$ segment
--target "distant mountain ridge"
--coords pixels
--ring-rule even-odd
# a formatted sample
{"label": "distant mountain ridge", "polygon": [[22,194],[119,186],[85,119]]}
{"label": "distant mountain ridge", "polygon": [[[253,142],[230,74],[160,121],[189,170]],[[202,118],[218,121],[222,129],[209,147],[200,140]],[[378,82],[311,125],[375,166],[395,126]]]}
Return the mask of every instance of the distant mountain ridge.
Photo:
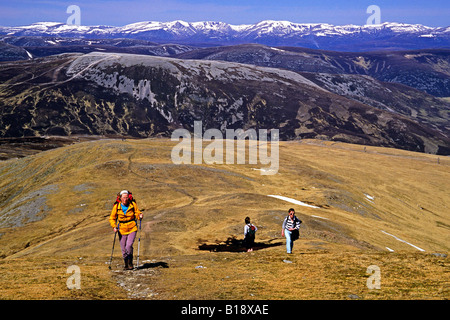
{"label": "distant mountain ridge", "polygon": [[[183,127],[191,131],[195,120],[202,120],[204,129],[256,129],[279,128],[281,140],[307,139],[311,138],[397,148],[422,152],[446,155],[450,154],[450,141],[446,127],[448,123],[445,104],[437,99],[411,88],[385,86],[380,82],[357,75],[350,77],[344,75],[302,74],[284,69],[270,68],[226,61],[194,60],[131,54],[92,52],[88,54],[74,53],[0,64],[0,137],[23,137],[47,135],[67,136],[74,135],[125,135],[139,137],[170,136],[174,129]],[[423,106],[419,108],[409,99],[420,101]]]}
{"label": "distant mountain ridge", "polygon": [[0,35],[19,36],[44,36],[77,37],[95,39],[128,38],[146,40],[161,43],[173,42],[186,44],[223,45],[247,43],[256,43],[268,45],[300,46],[330,50],[347,51],[363,51],[393,49],[450,48],[450,27],[430,27],[418,24],[410,24],[386,22],[378,25],[345,25],[339,26],[323,23],[295,23],[287,21],[266,20],[253,24],[234,25],[222,22],[207,21],[193,22],[187,22],[180,20],[166,22],[145,21],[126,25],[121,27],[111,26],[78,26],[55,22],[38,22],[28,26],[0,27]]}
{"label": "distant mountain ridge", "polygon": [[329,51],[294,47],[271,47],[253,44],[226,46],[188,50],[175,55],[176,58],[185,59],[217,60],[243,63],[268,67],[281,68],[299,72],[327,73],[332,74],[352,74],[367,75],[384,82],[391,82],[400,83],[420,90],[438,97],[450,97],[450,50],[442,49],[395,51],[386,51],[359,53]]}

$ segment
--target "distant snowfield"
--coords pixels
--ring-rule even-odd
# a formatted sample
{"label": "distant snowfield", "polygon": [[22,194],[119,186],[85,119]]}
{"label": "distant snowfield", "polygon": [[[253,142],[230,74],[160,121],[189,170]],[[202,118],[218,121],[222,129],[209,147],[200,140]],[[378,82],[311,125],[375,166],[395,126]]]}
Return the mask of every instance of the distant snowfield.
{"label": "distant snowfield", "polygon": [[311,215],[311,217],[320,218],[320,219],[329,220],[328,218],[323,217],[316,215]]}
{"label": "distant snowfield", "polygon": [[[390,236],[399,241],[407,244],[415,248],[420,251],[424,252],[425,250],[408,242],[397,237],[396,236],[386,232],[382,230],[379,230],[383,233]],[[389,251],[393,250],[389,248],[388,249]]]}
{"label": "distant snowfield", "polygon": [[[117,53],[92,52],[91,53],[78,56],[70,65],[67,72],[69,76],[76,75],[95,82],[99,85],[109,88],[113,88],[119,92],[133,94],[137,92],[141,95],[142,90],[138,90],[134,84],[134,80],[128,79],[123,75],[119,75],[118,72],[112,73],[106,73],[101,71],[118,64],[124,67],[129,67],[139,65],[149,68],[154,68],[166,70],[182,82],[188,83],[192,76],[205,77],[209,80],[216,80],[230,82],[237,80],[241,80],[265,82],[282,82],[287,85],[294,86],[305,85],[323,91],[327,91],[296,72],[285,70],[265,67],[253,66],[233,62],[215,61],[193,60],[186,60],[164,57]],[[144,97],[138,96],[139,99],[147,98],[152,101],[150,89],[145,91],[149,95]],[[150,79],[141,79],[148,85],[150,85]]]}
{"label": "distant snowfield", "polygon": [[252,24],[244,24],[234,25],[219,21],[206,21],[188,22],[179,20],[165,22],[155,21],[141,21],[122,26],[95,25],[85,26],[70,25],[60,22],[40,22],[22,26],[0,26],[0,34],[15,36],[29,36],[98,39],[140,39],[160,43],[181,43],[223,45],[232,45],[238,43],[258,43],[273,46],[305,46],[319,49],[327,43],[323,49],[342,51],[367,51],[367,44],[360,46],[360,42],[376,42],[370,47],[374,50],[381,50],[380,43],[384,49],[391,49],[394,42],[394,49],[404,49],[405,44],[409,49],[418,49],[426,47],[441,48],[448,46],[450,34],[450,27],[431,27],[418,24],[410,24],[391,22],[372,25],[334,25],[326,23],[296,23],[288,21],[265,20]]}
{"label": "distant snowfield", "polygon": [[418,24],[411,24],[388,22],[376,25],[333,25],[326,23],[296,23],[288,21],[265,20],[254,24],[246,24],[234,25],[218,21],[206,21],[188,22],[179,20],[165,22],[155,21],[143,21],[129,24],[121,27],[100,25],[83,26],[69,25],[59,22],[38,22],[30,25],[10,27],[0,27],[0,31],[13,35],[26,31],[30,35],[64,35],[68,33],[73,33],[83,35],[108,36],[117,38],[148,33],[153,31],[168,35],[180,37],[198,36],[213,37],[222,36],[234,39],[255,35],[255,37],[268,36],[278,37],[289,36],[305,37],[310,36],[330,36],[368,34],[387,30],[393,33],[403,33],[416,34],[420,37],[432,37],[449,32],[447,27],[431,27]]}
{"label": "distant snowfield", "polygon": [[319,207],[307,204],[298,200],[282,196],[276,195],[267,195],[270,197],[276,198],[282,200],[295,204],[302,206],[313,208],[315,208],[319,209]]}
{"label": "distant snowfield", "polygon": [[364,194],[366,198],[366,200],[372,203],[375,203],[372,201],[376,198],[368,194]]}

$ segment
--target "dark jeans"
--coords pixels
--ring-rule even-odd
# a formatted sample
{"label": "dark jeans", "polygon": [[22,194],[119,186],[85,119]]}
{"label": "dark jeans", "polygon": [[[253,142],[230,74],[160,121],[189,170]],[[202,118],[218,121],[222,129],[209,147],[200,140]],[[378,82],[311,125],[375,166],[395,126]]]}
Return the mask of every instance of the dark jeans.
{"label": "dark jeans", "polygon": [[254,246],[255,240],[255,235],[249,235],[247,234],[244,239],[243,243],[246,249],[250,249]]}

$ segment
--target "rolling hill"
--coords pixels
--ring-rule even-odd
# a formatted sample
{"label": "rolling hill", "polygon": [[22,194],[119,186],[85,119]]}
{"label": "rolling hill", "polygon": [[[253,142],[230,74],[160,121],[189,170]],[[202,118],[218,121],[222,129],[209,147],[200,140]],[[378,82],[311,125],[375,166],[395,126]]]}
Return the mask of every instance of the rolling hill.
{"label": "rolling hill", "polygon": [[[284,69],[263,67],[233,62],[179,59],[131,54],[92,52],[88,54],[63,54],[25,61],[2,63],[0,67],[0,136],[5,137],[16,137],[50,135],[129,135],[135,137],[170,136],[174,129],[184,127],[192,131],[194,120],[202,120],[205,129],[216,128],[220,130],[242,128],[266,129],[279,128],[281,140],[313,138],[370,145],[385,146],[437,154],[449,154],[450,140],[448,136],[448,103],[411,89],[384,85],[371,79],[354,77],[349,80],[337,77],[325,81],[325,75],[305,75]],[[343,82],[348,87],[363,91],[367,81],[371,81],[378,86],[369,86],[372,91],[355,99],[348,91],[343,93],[329,83]],[[389,102],[389,92],[394,92],[395,100]],[[418,107],[417,102],[425,104]]]}
{"label": "rolling hill", "polygon": [[352,52],[342,52],[323,50],[319,50],[297,47],[272,47],[256,44],[244,44],[233,46],[226,46],[210,48],[199,48],[174,55],[181,59],[196,59],[230,61],[268,67],[280,68],[300,72],[361,75],[369,76],[380,81],[398,83],[423,91],[438,97],[450,97],[450,49],[431,49],[400,51]]}
{"label": "rolling hill", "polygon": [[[0,162],[0,187],[2,211],[0,218],[1,277],[0,296],[5,299],[313,299],[432,299],[448,299],[448,261],[450,220],[448,214],[449,202],[450,160],[438,156],[393,149],[314,140],[280,142],[280,168],[277,175],[261,175],[259,170],[265,166],[248,164],[210,165],[174,165],[169,157],[176,142],[161,138],[137,140],[102,140],[79,143],[25,157]],[[114,236],[107,220],[117,192],[125,188],[131,190],[145,216],[142,225],[140,251],[141,269],[129,272],[122,271],[118,244],[114,253],[113,272],[106,269]],[[295,207],[297,216],[302,220],[301,235],[291,256],[287,256],[280,233],[282,221],[290,207]],[[255,252],[242,254],[240,244],[246,215],[258,226]],[[68,290],[66,268],[77,264],[82,270],[82,290]],[[371,265],[379,265],[382,277],[380,290],[368,290],[366,269]],[[295,284],[292,291],[282,290],[289,280]],[[293,272],[299,276],[287,280],[286,272]],[[290,202],[295,200],[315,207],[304,206]]]}

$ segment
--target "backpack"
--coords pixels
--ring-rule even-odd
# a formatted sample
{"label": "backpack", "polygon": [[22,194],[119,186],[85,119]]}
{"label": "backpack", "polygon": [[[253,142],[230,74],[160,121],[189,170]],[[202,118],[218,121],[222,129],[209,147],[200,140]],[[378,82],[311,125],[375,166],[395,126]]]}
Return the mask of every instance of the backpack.
{"label": "backpack", "polygon": [[[133,197],[131,192],[129,190],[128,192],[128,197],[130,201],[130,203],[134,202],[135,204],[136,200]],[[113,205],[118,204],[116,203],[121,203],[120,197],[121,199],[120,193],[121,192],[117,193],[117,196],[115,201]]]}
{"label": "backpack", "polygon": [[[116,213],[117,213],[119,209],[119,205],[121,202],[120,197],[121,199],[120,193],[120,191],[117,195],[116,199],[113,205],[114,206],[116,206]],[[136,201],[134,197],[133,197],[131,192],[129,190],[128,192],[128,196],[130,203],[136,203]]]}
{"label": "backpack", "polygon": [[[116,206],[116,215],[119,209],[119,205],[121,202],[120,197],[121,199],[120,193],[120,191],[117,195],[116,199],[113,205],[114,206]],[[130,203],[136,203],[136,201],[133,197],[131,192],[129,190],[128,192],[128,196]],[[132,220],[127,221],[125,222],[135,221],[137,226],[136,218]],[[118,218],[118,216],[116,219],[116,223]],[[125,223],[124,221],[123,223]]]}
{"label": "backpack", "polygon": [[254,236],[256,232],[256,230],[255,226],[251,224],[248,229],[247,234],[249,236]]}
{"label": "backpack", "polygon": [[300,230],[296,229],[292,231],[291,236],[291,240],[294,241],[298,240],[299,238],[299,231]]}

